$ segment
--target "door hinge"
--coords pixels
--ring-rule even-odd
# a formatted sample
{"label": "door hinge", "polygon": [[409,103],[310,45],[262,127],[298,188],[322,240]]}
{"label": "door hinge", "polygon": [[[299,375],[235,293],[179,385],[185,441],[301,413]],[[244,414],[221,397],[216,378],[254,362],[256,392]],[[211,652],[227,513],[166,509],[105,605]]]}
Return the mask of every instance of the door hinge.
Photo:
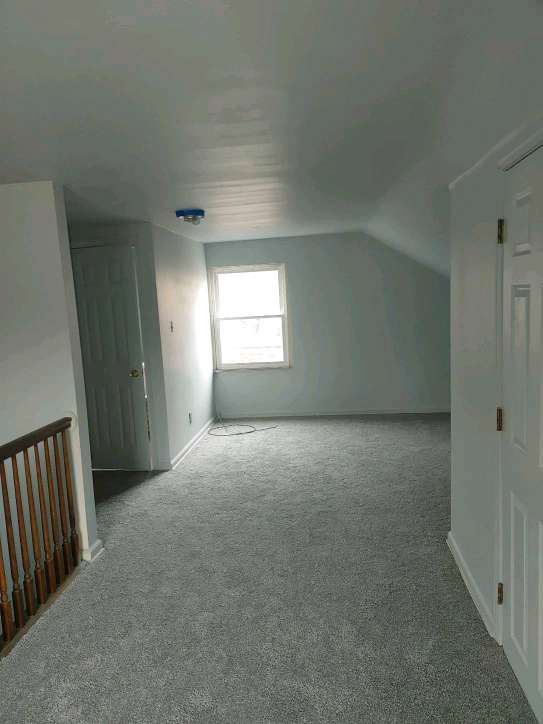
{"label": "door hinge", "polygon": [[496,414],[496,430],[499,432],[503,431],[503,408],[499,407],[497,407]]}
{"label": "door hinge", "polygon": [[499,581],[497,588],[497,601],[498,605],[502,605],[503,603],[503,583]]}
{"label": "door hinge", "polygon": [[505,219],[500,217],[497,221],[497,244],[500,245],[504,244],[505,228]]}

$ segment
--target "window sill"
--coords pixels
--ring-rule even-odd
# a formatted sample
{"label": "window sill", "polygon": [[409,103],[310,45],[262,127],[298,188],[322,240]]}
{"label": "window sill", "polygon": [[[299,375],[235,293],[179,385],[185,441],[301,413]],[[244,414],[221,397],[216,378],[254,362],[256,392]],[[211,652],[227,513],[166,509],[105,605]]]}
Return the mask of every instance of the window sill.
{"label": "window sill", "polygon": [[214,373],[233,372],[245,371],[246,370],[253,371],[275,369],[287,369],[291,368],[291,364],[287,362],[288,363],[251,364],[243,365],[232,365],[214,369]]}

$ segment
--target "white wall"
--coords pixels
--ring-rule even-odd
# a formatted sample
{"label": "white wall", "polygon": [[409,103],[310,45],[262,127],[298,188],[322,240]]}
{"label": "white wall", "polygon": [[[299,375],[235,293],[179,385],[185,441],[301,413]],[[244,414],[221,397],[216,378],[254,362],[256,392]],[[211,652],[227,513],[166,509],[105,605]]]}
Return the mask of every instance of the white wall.
{"label": "white wall", "polygon": [[499,519],[499,439],[496,429],[496,411],[500,398],[498,331],[498,307],[500,251],[496,242],[497,218],[501,215],[499,185],[501,177],[496,174],[495,164],[487,163],[453,189],[451,201],[451,432],[452,439],[451,526],[449,542],[463,572],[471,579],[470,586],[479,609],[491,634],[496,635],[496,587],[498,579],[498,559],[497,530]]}
{"label": "white wall", "polygon": [[330,235],[208,244],[206,248],[207,267],[278,262],[286,262],[287,293],[291,330],[292,368],[218,372],[215,379],[216,409],[224,416],[332,414],[372,412],[427,412],[449,410],[449,279],[364,234]]}
{"label": "white wall", "polygon": [[[0,344],[0,445],[64,416],[73,417],[75,421],[70,434],[82,547],[87,558],[98,548],[85,401],[82,385],[82,367],[66,223],[62,193],[49,182],[0,186],[0,248],[3,254],[0,269],[0,306],[2,317]],[[3,526],[3,515],[0,519],[0,530]]]}
{"label": "white wall", "polygon": [[[156,279],[168,423],[170,456],[171,463],[175,464],[191,440],[213,418],[212,360],[206,263],[202,244],[185,239],[162,228],[153,227]],[[193,421],[189,423],[189,411]]]}

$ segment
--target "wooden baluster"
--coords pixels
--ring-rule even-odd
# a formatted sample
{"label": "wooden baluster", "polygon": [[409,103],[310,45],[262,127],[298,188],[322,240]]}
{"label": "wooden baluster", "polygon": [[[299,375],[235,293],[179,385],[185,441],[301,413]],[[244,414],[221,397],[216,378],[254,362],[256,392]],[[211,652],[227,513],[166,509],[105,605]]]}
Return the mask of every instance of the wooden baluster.
{"label": "wooden baluster", "polygon": [[14,485],[19,535],[19,540],[24,574],[23,581],[23,585],[28,614],[33,616],[36,611],[36,602],[34,594],[33,581],[31,571],[29,553],[27,540],[23,506],[20,489],[20,483],[16,456],[12,456],[11,461],[13,473]]}
{"label": "wooden baluster", "polygon": [[38,446],[36,442],[34,445],[34,454],[37,477],[40,508],[40,515],[45,556],[45,571],[46,575],[48,592],[51,593],[56,590],[56,579],[53,555],[52,550],[52,545],[47,513],[47,507]]}
{"label": "wooden baluster", "polygon": [[66,487],[68,500],[68,509],[71,531],[71,541],[74,565],[77,566],[80,560],[80,545],[79,536],[77,528],[77,520],[75,510],[71,469],[66,430],[62,430],[62,441]]}
{"label": "wooden baluster", "polygon": [[2,627],[4,641],[9,641],[13,638],[15,631],[11,607],[8,594],[2,546],[0,541],[0,619]]}
{"label": "wooden baluster", "polygon": [[38,601],[40,605],[44,604],[47,599],[47,592],[40,539],[36,515],[32,477],[31,473],[28,449],[24,449],[23,455],[29,512],[32,544],[35,564],[34,577]]}
{"label": "wooden baluster", "polygon": [[65,570],[62,558],[61,545],[54,488],[48,439],[43,442],[45,454],[46,470],[48,485],[50,512],[54,544],[54,557],[57,582],[63,582],[65,578]]}
{"label": "wooden baluster", "polygon": [[12,596],[16,627],[19,628],[23,626],[25,622],[23,599],[23,595],[19,582],[19,573],[12,522],[10,505],[5,468],[4,461],[0,461],[0,481],[2,490],[4,513],[9,555],[11,576],[13,585]]}
{"label": "wooden baluster", "polygon": [[61,467],[59,449],[57,435],[53,435],[53,440],[57,485],[61,522],[62,534],[63,538],[62,545],[65,565],[65,569],[67,574],[71,573],[73,569],[73,563],[70,542],[70,533],[68,525],[68,521]]}

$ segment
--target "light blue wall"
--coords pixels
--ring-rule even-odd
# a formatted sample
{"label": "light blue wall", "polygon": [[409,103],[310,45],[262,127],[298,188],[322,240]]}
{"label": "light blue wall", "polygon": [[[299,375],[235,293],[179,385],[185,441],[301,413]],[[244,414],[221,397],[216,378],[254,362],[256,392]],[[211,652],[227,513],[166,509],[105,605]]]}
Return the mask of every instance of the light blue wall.
{"label": "light blue wall", "polygon": [[214,414],[212,395],[212,356],[206,264],[203,244],[190,240],[153,225],[152,230],[156,275],[156,288],[158,305],[170,452],[170,463],[175,464],[190,442],[210,420]]}
{"label": "light blue wall", "polygon": [[206,244],[207,267],[264,263],[285,262],[287,271],[287,293],[290,319],[292,368],[288,369],[226,371],[215,374],[215,395],[217,411],[224,416],[333,414],[388,411],[412,412],[449,410],[449,279],[364,234],[342,234]]}

